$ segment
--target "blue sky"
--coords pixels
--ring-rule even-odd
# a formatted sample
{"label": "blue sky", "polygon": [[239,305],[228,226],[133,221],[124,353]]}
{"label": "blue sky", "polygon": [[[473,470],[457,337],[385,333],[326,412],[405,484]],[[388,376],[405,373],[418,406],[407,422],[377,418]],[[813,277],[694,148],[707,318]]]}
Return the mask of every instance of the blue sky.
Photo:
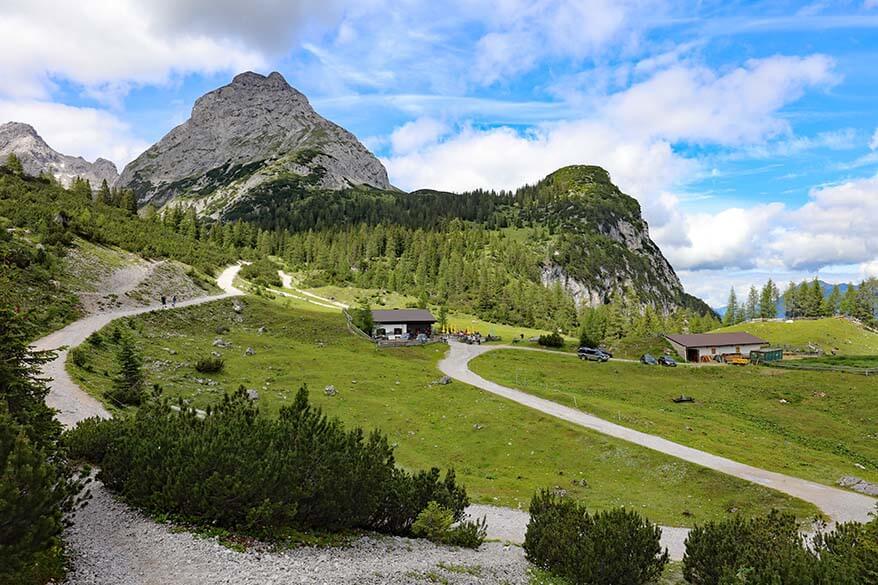
{"label": "blue sky", "polygon": [[823,2],[675,2],[660,0],[501,1],[458,0],[442,3],[407,0],[303,1],[170,0],[61,3],[44,0],[0,0],[0,119],[31,122],[53,147],[65,153],[113,159],[120,167],[188,116],[193,100],[244,70],[279,71],[325,116],[351,130],[384,161],[393,183],[403,188],[513,188],[569,163],[604,165],[624,190],[640,201],[653,236],[677,270],[688,290],[720,306],[732,284],[741,289],[771,277],[781,282],[818,275],[833,282],[878,274],[878,68],[878,0]]}

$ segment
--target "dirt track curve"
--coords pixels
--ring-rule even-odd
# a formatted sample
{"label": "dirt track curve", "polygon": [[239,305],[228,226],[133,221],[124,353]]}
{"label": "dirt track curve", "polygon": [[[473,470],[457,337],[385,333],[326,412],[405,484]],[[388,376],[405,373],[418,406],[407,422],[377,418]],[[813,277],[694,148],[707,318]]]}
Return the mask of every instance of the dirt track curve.
{"label": "dirt track curve", "polygon": [[810,481],[765,470],[679,444],[663,438],[638,431],[610,422],[585,412],[494,383],[479,376],[469,369],[469,362],[479,355],[495,349],[519,349],[512,346],[468,345],[451,340],[449,352],[439,364],[440,370],[448,376],[552,416],[613,437],[617,438],[776,490],[816,505],[834,522],[858,521],[864,522],[869,520],[878,500],[867,496]]}

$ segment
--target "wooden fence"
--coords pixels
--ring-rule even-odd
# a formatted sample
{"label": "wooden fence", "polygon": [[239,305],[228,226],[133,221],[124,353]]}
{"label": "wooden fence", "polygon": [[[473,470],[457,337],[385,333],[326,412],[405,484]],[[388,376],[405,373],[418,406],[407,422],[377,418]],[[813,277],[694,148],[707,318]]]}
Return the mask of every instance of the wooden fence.
{"label": "wooden fence", "polygon": [[343,314],[346,321],[346,324],[350,332],[354,334],[370,341],[374,341],[372,337],[353,324],[353,321],[351,316],[347,309],[342,309]]}

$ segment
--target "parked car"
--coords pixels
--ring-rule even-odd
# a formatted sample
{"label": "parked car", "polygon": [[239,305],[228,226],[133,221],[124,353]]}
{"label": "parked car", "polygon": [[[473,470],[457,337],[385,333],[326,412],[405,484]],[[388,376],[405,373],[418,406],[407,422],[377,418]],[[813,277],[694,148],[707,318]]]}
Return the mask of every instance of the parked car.
{"label": "parked car", "polygon": [[677,365],[675,360],[669,356],[663,354],[658,360],[659,365],[667,367],[676,367]]}
{"label": "parked car", "polygon": [[602,346],[597,349],[607,355],[610,358],[614,357],[613,356],[612,352]]}
{"label": "parked car", "polygon": [[581,347],[577,351],[578,357],[583,360],[606,362],[609,360],[609,356],[601,350],[593,348]]}
{"label": "parked car", "polygon": [[649,365],[651,366],[658,365],[658,360],[650,354],[643,354],[640,358],[640,362],[645,365]]}

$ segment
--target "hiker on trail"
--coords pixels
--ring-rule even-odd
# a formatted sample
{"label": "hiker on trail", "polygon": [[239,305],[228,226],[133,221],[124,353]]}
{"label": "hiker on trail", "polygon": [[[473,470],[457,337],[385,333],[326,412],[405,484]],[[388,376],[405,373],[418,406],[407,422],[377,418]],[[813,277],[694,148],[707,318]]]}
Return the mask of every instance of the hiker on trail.
{"label": "hiker on trail", "polygon": [[171,304],[172,308],[175,308],[177,300],[177,298],[175,294],[172,298],[172,300]]}
{"label": "hiker on trail", "polygon": [[162,307],[165,308],[166,308],[166,296],[162,294],[161,299]]}

